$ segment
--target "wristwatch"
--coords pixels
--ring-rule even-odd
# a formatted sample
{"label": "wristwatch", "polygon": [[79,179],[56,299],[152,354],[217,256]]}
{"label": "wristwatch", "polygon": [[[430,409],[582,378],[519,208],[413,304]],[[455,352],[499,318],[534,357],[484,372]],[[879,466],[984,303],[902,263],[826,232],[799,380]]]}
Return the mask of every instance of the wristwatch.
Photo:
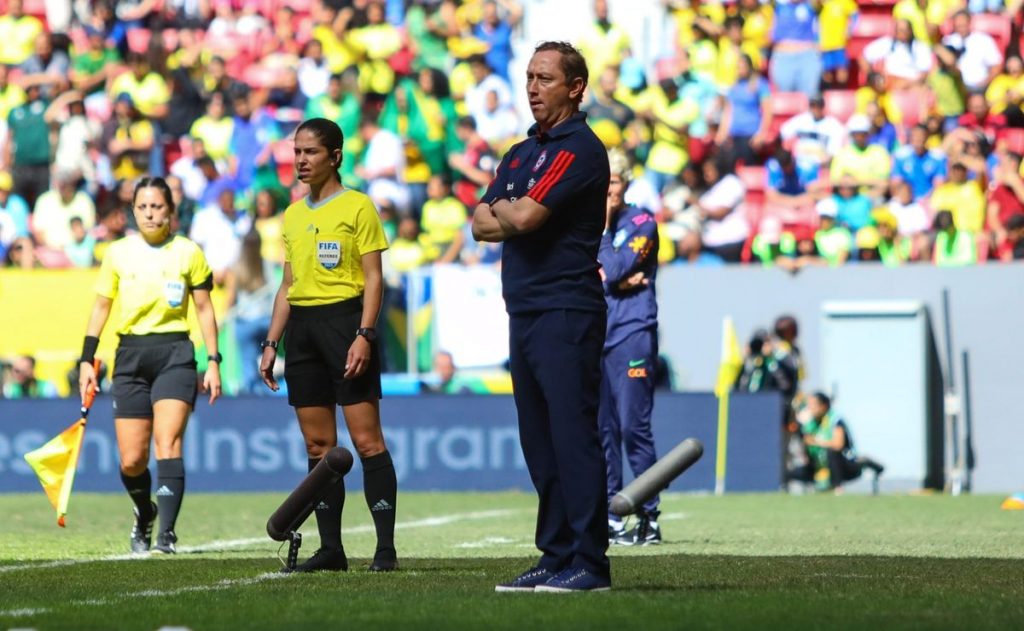
{"label": "wristwatch", "polygon": [[215,362],[219,364],[223,362],[223,355],[219,352],[212,354],[208,355],[208,362]]}
{"label": "wristwatch", "polygon": [[375,328],[369,327],[362,327],[357,329],[356,334],[358,336],[362,336],[367,339],[367,341],[371,342],[375,341],[377,336]]}
{"label": "wristwatch", "polygon": [[272,348],[276,350],[278,347],[278,342],[273,340],[264,340],[259,343],[259,348],[262,350],[268,347]]}

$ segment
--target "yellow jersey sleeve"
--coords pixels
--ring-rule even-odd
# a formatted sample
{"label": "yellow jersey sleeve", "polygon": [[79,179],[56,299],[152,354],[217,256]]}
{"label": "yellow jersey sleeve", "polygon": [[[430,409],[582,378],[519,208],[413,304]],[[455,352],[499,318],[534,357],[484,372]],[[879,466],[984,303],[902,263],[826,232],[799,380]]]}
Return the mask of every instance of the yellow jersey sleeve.
{"label": "yellow jersey sleeve", "polygon": [[189,241],[192,249],[187,275],[190,290],[211,290],[213,286],[213,278],[212,271],[201,248],[193,242]]}
{"label": "yellow jersey sleeve", "polygon": [[101,264],[95,288],[97,294],[112,299],[117,296],[119,284],[119,276],[114,263],[118,246],[122,242],[119,240],[109,246]]}
{"label": "yellow jersey sleeve", "polygon": [[372,252],[384,250],[388,248],[387,240],[379,214],[369,197],[364,196],[358,212],[356,224],[356,246],[360,256]]}

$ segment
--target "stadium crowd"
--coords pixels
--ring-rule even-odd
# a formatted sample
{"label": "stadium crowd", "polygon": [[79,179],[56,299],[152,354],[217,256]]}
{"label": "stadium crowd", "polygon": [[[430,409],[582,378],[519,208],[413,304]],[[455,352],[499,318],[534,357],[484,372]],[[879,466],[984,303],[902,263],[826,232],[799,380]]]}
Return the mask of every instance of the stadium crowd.
{"label": "stadium crowd", "polygon": [[[403,272],[432,262],[495,263],[499,252],[468,239],[467,214],[511,140],[529,121],[513,105],[509,68],[522,7],[513,0],[196,0],[76,1],[57,23],[46,23],[47,2],[10,0],[0,21],[0,254],[10,267],[95,266],[108,243],[134,229],[126,201],[134,179],[145,173],[168,175],[179,202],[180,230],[202,245],[222,285],[237,274],[247,233],[258,233],[263,261],[281,263],[280,223],[283,206],[304,192],[294,182],[289,135],[301,119],[320,115],[337,121],[345,132],[344,181],[371,194],[387,224],[392,246],[387,260],[393,283]],[[603,142],[627,149],[638,173],[627,199],[656,213],[660,223],[661,261],[754,262],[790,269],[878,260],[889,266],[918,260],[955,265],[1024,257],[1024,192],[1020,156],[1024,149],[1024,69],[1019,50],[1021,2],[935,0],[664,2],[673,52],[647,68],[632,54],[634,35],[610,20],[609,0],[595,0],[587,29],[577,43],[588,58],[592,80],[584,107]]]}
{"label": "stadium crowd", "polygon": [[[178,208],[178,230],[200,244],[226,293],[242,350],[263,336],[284,254],[281,237],[283,208],[306,192],[295,181],[290,134],[304,118],[325,117],[338,123],[345,135],[342,181],[371,195],[381,213],[391,245],[384,261],[389,286],[401,287],[405,272],[435,263],[497,264],[501,246],[474,242],[467,217],[507,147],[532,121],[513,104],[513,49],[521,36],[524,7],[514,0],[6,0],[0,19],[0,262],[21,269],[96,266],[110,243],[134,230],[130,201],[134,181],[143,174],[166,175]],[[789,270],[867,262],[895,266],[918,261],[950,266],[1024,259],[1024,66],[1020,51],[1023,0],[737,0],[731,1],[665,0],[661,6],[671,39],[656,63],[644,65],[634,53],[640,35],[611,20],[610,0],[594,0],[578,45],[589,62],[590,84],[583,107],[602,143],[626,150],[636,170],[626,201],[651,209],[658,221],[660,263],[749,263]]]}

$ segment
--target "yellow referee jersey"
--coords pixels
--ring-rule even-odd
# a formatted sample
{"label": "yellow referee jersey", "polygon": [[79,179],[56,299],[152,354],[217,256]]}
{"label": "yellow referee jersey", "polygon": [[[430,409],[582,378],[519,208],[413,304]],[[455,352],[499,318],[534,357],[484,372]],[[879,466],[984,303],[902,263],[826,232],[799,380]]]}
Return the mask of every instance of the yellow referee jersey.
{"label": "yellow referee jersey", "polygon": [[160,246],[151,246],[139,234],[120,239],[110,245],[103,259],[96,287],[97,293],[108,298],[119,298],[120,309],[114,320],[117,324],[116,332],[121,335],[141,335],[161,333],[188,332],[187,313],[190,291],[194,289],[212,289],[212,272],[202,251],[197,244],[184,237],[176,236]]}
{"label": "yellow referee jersey", "polygon": [[316,204],[311,203],[308,196],[290,205],[285,212],[284,225],[285,259],[291,266],[293,282],[287,294],[288,303],[298,306],[314,306],[330,304],[358,297],[363,294],[365,282],[360,259],[364,254],[387,249],[388,244],[378,212],[369,197],[357,191],[345,189]]}

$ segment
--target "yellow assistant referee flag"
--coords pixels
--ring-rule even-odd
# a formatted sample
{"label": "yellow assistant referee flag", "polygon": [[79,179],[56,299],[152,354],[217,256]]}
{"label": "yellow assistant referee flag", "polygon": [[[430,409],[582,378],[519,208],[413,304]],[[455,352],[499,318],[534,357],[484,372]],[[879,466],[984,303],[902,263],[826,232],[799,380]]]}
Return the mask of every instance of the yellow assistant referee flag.
{"label": "yellow assistant referee flag", "polygon": [[42,446],[24,455],[25,459],[35,472],[46,494],[57,513],[57,522],[60,527],[65,527],[65,519],[87,420],[88,412],[94,398],[95,393],[91,388],[83,402],[80,419]]}
{"label": "yellow assistant referee flag", "polygon": [[45,492],[57,512],[59,526],[65,527],[65,517],[72,487],[86,422],[83,417],[41,447],[24,455],[25,459],[36,473]]}

